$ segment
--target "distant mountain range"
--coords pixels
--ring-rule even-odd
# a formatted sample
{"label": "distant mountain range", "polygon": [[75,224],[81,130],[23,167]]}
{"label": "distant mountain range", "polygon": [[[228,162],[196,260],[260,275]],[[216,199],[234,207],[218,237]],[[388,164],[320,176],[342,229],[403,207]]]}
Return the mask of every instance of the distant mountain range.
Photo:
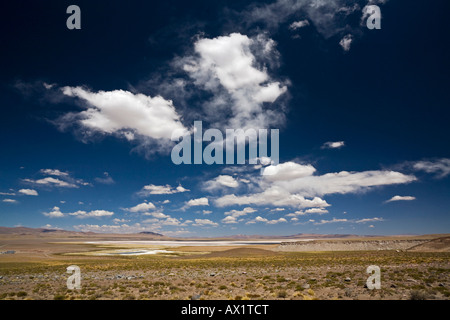
{"label": "distant mountain range", "polygon": [[63,233],[80,234],[84,234],[80,232],[61,230],[63,229],[53,229],[39,228],[17,227],[0,227],[0,234],[13,234],[30,235],[34,235],[42,233]]}
{"label": "distant mountain range", "polygon": [[[243,234],[226,236],[220,238],[234,239],[241,240],[247,240],[254,239],[252,240],[261,239],[319,239],[342,238],[350,238],[361,237],[360,235],[348,234],[315,234],[297,233],[299,234],[281,236],[275,235],[241,235]],[[363,237],[368,237],[367,235]]]}
{"label": "distant mountain range", "polygon": [[[173,239],[173,237],[168,237],[159,233],[148,231],[144,231],[139,233],[129,234],[110,234],[90,232],[83,232],[71,231],[60,229],[39,228],[19,227],[0,227],[0,235],[25,235],[45,237],[80,237],[78,238],[89,237],[102,238],[107,239],[118,238],[122,239],[127,238],[134,240],[147,240],[156,239],[160,240],[169,239]],[[233,240],[262,240],[277,239],[281,240],[286,239],[343,239],[350,238],[373,237],[381,237],[376,235],[335,234],[324,234],[302,233],[282,236],[274,235],[241,235],[243,234],[224,236],[211,238],[207,237],[189,237],[177,238],[180,239],[196,239]],[[398,237],[394,235],[390,237]]]}
{"label": "distant mountain range", "polygon": [[5,234],[14,235],[40,235],[71,236],[78,236],[82,237],[91,236],[115,236],[119,237],[128,236],[145,236],[146,238],[151,237],[159,237],[157,238],[166,237],[163,235],[158,233],[146,231],[135,234],[108,234],[89,232],[83,232],[71,231],[60,229],[37,228],[21,227],[0,227],[0,235],[7,235]]}
{"label": "distant mountain range", "polygon": [[[116,236],[120,237],[127,236],[164,237],[165,235],[154,232],[148,231],[132,234],[109,234],[89,232],[83,232],[71,231],[60,229],[37,228],[21,227],[0,227],[0,234],[23,235],[44,235],[77,236]],[[292,235],[282,236],[273,235],[269,236],[263,235],[234,235],[219,237],[216,238],[231,239],[239,239],[243,240],[254,239],[316,239],[341,238],[359,237],[357,235],[347,234],[306,234],[300,233]],[[200,238],[198,237],[190,237],[185,239]]]}
{"label": "distant mountain range", "polygon": [[147,231],[142,231],[144,232],[140,232],[139,234],[148,235],[159,236],[163,236],[163,235],[158,233]]}

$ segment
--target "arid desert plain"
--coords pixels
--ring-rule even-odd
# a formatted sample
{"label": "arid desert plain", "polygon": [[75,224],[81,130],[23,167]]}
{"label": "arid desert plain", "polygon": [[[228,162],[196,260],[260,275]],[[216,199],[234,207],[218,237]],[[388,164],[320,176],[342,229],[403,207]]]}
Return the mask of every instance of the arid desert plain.
{"label": "arid desert plain", "polygon": [[[301,234],[290,237],[238,237],[215,239],[177,239],[149,233],[123,235],[86,233],[55,230],[0,227],[0,300],[14,300],[30,299],[35,300],[208,300],[272,300],[276,299],[297,300],[446,300],[450,299],[450,235],[391,236],[313,235]],[[67,280],[72,275],[67,272],[67,266],[79,266],[81,277],[80,288],[68,289]],[[380,270],[380,289],[368,288],[367,283],[369,266],[378,266]]]}

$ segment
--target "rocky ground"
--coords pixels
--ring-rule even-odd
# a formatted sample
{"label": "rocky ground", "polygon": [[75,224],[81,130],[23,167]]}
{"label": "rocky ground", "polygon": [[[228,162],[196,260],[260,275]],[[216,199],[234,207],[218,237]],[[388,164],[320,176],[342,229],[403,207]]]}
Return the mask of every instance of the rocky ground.
{"label": "rocky ground", "polygon": [[373,250],[406,250],[412,247],[421,245],[429,241],[427,240],[382,240],[362,241],[352,240],[348,241],[344,240],[334,241],[315,240],[317,241],[299,242],[283,242],[275,249],[278,251],[297,251],[301,252],[312,251],[332,251]]}
{"label": "rocky ground", "polygon": [[[247,252],[244,258],[236,249],[227,255],[204,257],[177,258],[159,257],[96,258],[69,260],[65,257],[60,257],[49,262],[31,262],[16,263],[0,261],[0,299],[164,299],[298,299],[302,300],[319,299],[384,299],[395,300],[418,299],[450,299],[450,253],[433,253],[382,251],[300,253],[282,253],[264,256],[260,254],[253,256]],[[66,284],[67,278],[66,267],[74,263],[80,266],[82,277],[80,290],[68,290]],[[381,289],[369,290],[366,286],[367,275],[366,268],[370,265],[378,265],[381,269]]]}

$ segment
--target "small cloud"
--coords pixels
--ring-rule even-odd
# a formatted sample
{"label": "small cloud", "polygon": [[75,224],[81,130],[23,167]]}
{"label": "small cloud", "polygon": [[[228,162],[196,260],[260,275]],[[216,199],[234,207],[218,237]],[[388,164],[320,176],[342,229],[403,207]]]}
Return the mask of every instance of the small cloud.
{"label": "small cloud", "polygon": [[338,219],[334,218],[331,220],[320,220],[320,222],[316,222],[313,224],[317,225],[328,224],[332,223],[336,223],[349,222],[349,220],[347,219]]}
{"label": "small cloud", "polygon": [[130,221],[131,220],[122,219],[114,218],[113,221],[114,224],[125,223]]}
{"label": "small cloud", "polygon": [[110,233],[136,233],[144,231],[158,231],[156,230],[147,228],[136,222],[134,225],[129,225],[125,224],[102,225],[101,226],[97,225],[88,225],[90,224],[82,225],[76,225],[72,227],[75,229],[84,232]]}
{"label": "small cloud", "polygon": [[23,179],[22,181],[26,183],[31,184],[36,187],[51,187],[72,188],[79,188],[79,186],[87,186],[92,184],[85,182],[81,179],[76,179],[70,176],[69,173],[61,171],[57,169],[41,169],[39,172],[43,175],[49,176],[41,179]]}
{"label": "small cloud", "polygon": [[256,222],[266,222],[269,220],[260,216],[258,216],[253,220]]}
{"label": "small cloud", "polygon": [[159,212],[146,212],[148,213],[144,213],[144,215],[149,216],[151,216],[158,219],[170,218],[171,217],[163,213]]}
{"label": "small cloud", "polygon": [[395,201],[411,201],[416,199],[415,197],[411,196],[401,196],[398,195],[394,196],[390,199],[384,202],[387,203]]}
{"label": "small cloud", "polygon": [[265,223],[269,224],[275,224],[283,222],[287,222],[288,221],[284,218],[280,218],[276,220],[270,220]]}
{"label": "small cloud", "polygon": [[188,234],[190,234],[193,232],[183,229],[179,230],[171,231],[166,231],[165,230],[164,235],[168,236],[172,236],[175,237]]}
{"label": "small cloud", "polygon": [[351,44],[353,40],[353,39],[352,35],[349,34],[345,36],[340,40],[339,44],[343,49],[344,51],[348,52],[350,50]]}
{"label": "small cloud", "polygon": [[59,207],[55,206],[56,207],[53,207],[52,211],[48,212],[44,212],[43,214],[48,217],[53,218],[59,218],[64,217],[64,214],[61,212]]}
{"label": "small cloud", "polygon": [[193,199],[189,200],[185,205],[184,207],[186,208],[194,206],[209,206],[209,203],[208,198],[204,197],[201,198],[195,199]]}
{"label": "small cloud", "polygon": [[59,218],[69,216],[74,216],[78,218],[95,218],[114,215],[114,213],[110,211],[102,210],[93,210],[88,212],[81,210],[75,212],[69,213],[62,213],[59,207],[55,206],[50,212],[44,212],[43,215],[44,215],[51,218]]}
{"label": "small cloud", "polygon": [[14,196],[17,195],[13,192],[0,192],[0,195],[9,196]]}
{"label": "small cloud", "polygon": [[203,210],[202,213],[206,215],[210,214],[213,212],[210,210]]}
{"label": "small cloud", "polygon": [[323,208],[311,208],[306,210],[305,209],[305,214],[309,214],[307,213],[314,214],[324,214],[328,213],[328,210],[327,210]]}
{"label": "small cloud", "polygon": [[109,211],[105,210],[93,210],[88,212],[84,211],[79,211],[71,213],[70,213],[67,215],[75,216],[78,218],[95,218],[99,217],[110,216],[114,215],[114,212]]}
{"label": "small cloud", "polygon": [[306,213],[304,211],[300,210],[298,210],[298,211],[284,215],[287,217],[293,217],[306,215]]}
{"label": "small cloud", "polygon": [[288,221],[284,218],[280,218],[275,220],[269,220],[260,216],[258,216],[252,220],[250,220],[245,224],[253,224],[257,222],[262,222],[268,224],[275,224],[283,222],[287,222]]}
{"label": "small cloud", "polygon": [[54,88],[56,84],[49,84],[45,82],[43,82],[43,86],[46,87],[44,88],[48,90],[53,88],[53,86]]}
{"label": "small cloud", "polygon": [[247,215],[247,214],[256,212],[257,210],[254,209],[250,207],[247,207],[242,210],[233,210],[226,212],[225,211],[225,215],[230,216],[237,218],[238,217]]}
{"label": "small cloud", "polygon": [[213,179],[206,182],[204,188],[205,190],[212,191],[220,189],[222,189],[225,187],[231,188],[235,188],[239,186],[239,182],[233,177],[229,175],[219,175],[219,176]]}
{"label": "small cloud", "polygon": [[450,159],[448,158],[444,158],[435,160],[427,161],[419,161],[411,163],[406,163],[406,164],[411,166],[413,170],[419,171],[423,171],[427,173],[436,174],[437,179],[438,178],[444,178],[449,175],[450,175]]}
{"label": "small cloud", "polygon": [[36,190],[30,189],[20,189],[18,192],[25,195],[34,196],[38,196],[38,192]]}
{"label": "small cloud", "polygon": [[190,190],[185,188],[180,185],[178,187],[174,188],[169,185],[168,184],[163,186],[150,184],[143,187],[138,193],[141,196],[156,195],[169,194],[180,193],[190,191]]}
{"label": "small cloud", "polygon": [[289,27],[290,30],[296,30],[310,25],[309,21],[305,19],[306,20],[297,21],[292,23]]}
{"label": "small cloud", "polygon": [[72,129],[86,140],[97,134],[108,135],[138,142],[137,150],[141,150],[149,154],[157,152],[166,152],[169,145],[170,147],[172,133],[176,130],[183,133],[188,131],[181,122],[178,114],[171,100],[166,100],[159,95],[153,97],[124,90],[103,91],[93,92],[81,87],[64,87],[60,89],[63,95],[82,102],[81,106],[86,109],[79,112],[68,112],[53,122],[62,130]]}
{"label": "small cloud", "polygon": [[124,210],[135,213],[138,212],[145,212],[149,210],[153,210],[157,208],[155,206],[153,203],[149,202],[146,202],[142,203],[130,208],[125,208]]}
{"label": "small cloud", "polygon": [[18,201],[13,199],[3,199],[2,202],[7,203],[15,203],[13,204],[18,203]]}
{"label": "small cloud", "polygon": [[221,220],[222,223],[229,224],[236,224],[237,222],[237,218],[232,216],[228,216]]}
{"label": "small cloud", "polygon": [[218,223],[212,221],[208,219],[195,219],[195,223],[191,224],[194,226],[198,226],[202,227],[205,226],[210,226],[214,227],[218,226]]}
{"label": "small cloud", "polygon": [[43,226],[40,228],[55,230],[63,230],[62,228],[56,227],[49,224],[47,224]]}
{"label": "small cloud", "polygon": [[191,190],[185,188],[180,185],[176,187],[176,191],[181,193],[182,192],[187,192]]}
{"label": "small cloud", "polygon": [[374,217],[376,218],[366,218],[354,221],[356,222],[354,223],[360,223],[375,222],[379,222],[386,221],[382,218]]}
{"label": "small cloud", "polygon": [[257,157],[256,159],[260,166],[266,166],[274,164],[274,161],[269,157],[261,156],[263,157]]}
{"label": "small cloud", "polygon": [[56,178],[50,177],[45,178],[36,180],[28,179],[23,179],[24,182],[32,184],[36,186],[48,186],[57,187],[74,188],[78,188],[78,186],[72,183],[67,182]]}
{"label": "small cloud", "polygon": [[105,172],[103,173],[104,177],[100,178],[99,177],[95,178],[95,181],[102,184],[110,185],[115,183],[115,182],[111,176],[110,176],[108,172]]}
{"label": "small cloud", "polygon": [[40,173],[46,175],[51,175],[56,176],[65,177],[69,176],[69,173],[60,171],[61,170],[55,169],[42,169],[41,168]]}
{"label": "small cloud", "polygon": [[344,141],[337,141],[335,142],[327,142],[322,145],[321,149],[337,149],[342,147],[346,144],[345,143]]}
{"label": "small cloud", "polygon": [[310,176],[317,170],[311,165],[306,165],[298,164],[294,162],[287,162],[276,165],[271,165],[264,168],[262,173],[265,179],[273,181],[289,180],[309,176]]}

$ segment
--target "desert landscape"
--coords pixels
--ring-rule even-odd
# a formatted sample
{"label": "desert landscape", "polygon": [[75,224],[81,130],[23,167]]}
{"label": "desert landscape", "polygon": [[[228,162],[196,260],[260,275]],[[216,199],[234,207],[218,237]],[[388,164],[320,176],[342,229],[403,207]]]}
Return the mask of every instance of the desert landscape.
{"label": "desert landscape", "polygon": [[[153,233],[131,234],[101,234],[29,228],[0,228],[0,299],[7,300],[148,300],[271,300],[276,299],[297,300],[423,300],[427,299],[446,300],[450,299],[450,234],[413,236],[361,237],[350,235],[312,235],[304,234],[277,238],[252,236],[215,239],[174,239]],[[365,271],[370,264],[381,268],[381,289],[367,289],[366,281],[369,276]],[[81,289],[67,289],[67,280],[70,275],[65,270],[71,265],[79,266],[81,273]]]}

